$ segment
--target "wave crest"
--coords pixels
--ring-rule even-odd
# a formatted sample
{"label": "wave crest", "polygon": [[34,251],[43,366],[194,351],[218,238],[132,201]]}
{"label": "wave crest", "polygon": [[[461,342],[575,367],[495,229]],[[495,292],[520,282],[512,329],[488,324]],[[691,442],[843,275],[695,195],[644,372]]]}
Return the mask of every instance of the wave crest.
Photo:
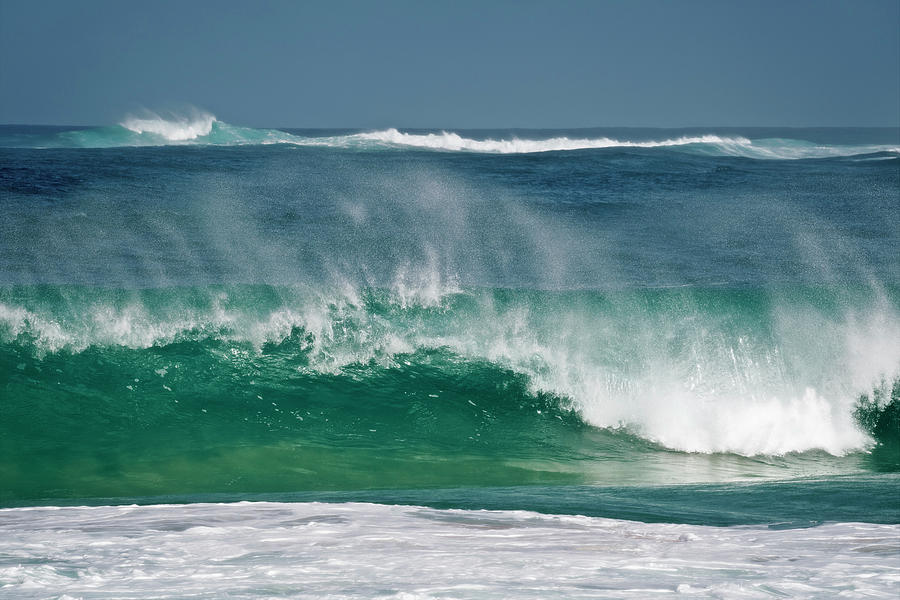
{"label": "wave crest", "polygon": [[213,114],[198,111],[188,116],[171,116],[167,118],[151,112],[140,117],[130,116],[124,119],[119,125],[137,134],[151,134],[171,142],[181,142],[191,140],[210,135],[214,124],[217,120]]}
{"label": "wave crest", "polygon": [[900,148],[888,145],[851,145],[843,146],[819,144],[798,140],[777,138],[752,140],[742,136],[723,136],[712,134],[682,136],[656,140],[638,141],[606,137],[588,138],[553,137],[546,139],[479,139],[467,138],[453,132],[428,133],[422,134],[404,133],[392,128],[385,130],[358,134],[346,137],[343,143],[350,143],[354,141],[367,141],[390,146],[410,147],[443,151],[500,154],[527,154],[594,149],[631,148],[681,148],[701,154],[766,159],[786,159],[827,158],[879,153],[900,154]]}
{"label": "wave crest", "polygon": [[451,151],[465,151],[481,153],[517,154],[608,148],[648,148],[682,146],[694,144],[751,144],[750,140],[743,138],[723,138],[717,135],[685,136],[657,141],[623,141],[607,137],[583,138],[555,137],[541,140],[529,139],[487,139],[481,140],[463,137],[456,133],[444,131],[437,133],[419,134],[403,133],[394,128],[385,130],[359,134],[355,135],[358,139],[393,145]]}

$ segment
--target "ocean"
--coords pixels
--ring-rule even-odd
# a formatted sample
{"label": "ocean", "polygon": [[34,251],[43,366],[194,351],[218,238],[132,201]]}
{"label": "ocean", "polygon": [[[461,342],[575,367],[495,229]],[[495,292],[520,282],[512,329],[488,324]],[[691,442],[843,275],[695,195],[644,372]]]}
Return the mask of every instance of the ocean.
{"label": "ocean", "polygon": [[900,130],[748,128],[520,130],[311,130],[242,128],[198,111],[181,117],[146,115],[106,127],[0,126],[0,598],[644,598],[677,593],[706,597],[897,597],[900,587]]}

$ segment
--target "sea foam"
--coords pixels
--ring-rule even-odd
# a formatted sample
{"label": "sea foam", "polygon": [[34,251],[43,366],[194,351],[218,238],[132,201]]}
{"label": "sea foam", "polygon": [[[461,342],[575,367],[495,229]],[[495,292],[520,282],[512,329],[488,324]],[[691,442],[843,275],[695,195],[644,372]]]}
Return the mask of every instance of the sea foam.
{"label": "sea foam", "polygon": [[635,148],[681,148],[705,154],[776,160],[840,157],[883,152],[900,154],[900,148],[888,145],[837,145],[817,144],[801,140],[781,139],[751,139],[741,136],[724,136],[713,134],[683,136],[654,140],[639,141],[605,137],[587,138],[554,137],[546,139],[479,139],[467,138],[453,132],[417,134],[406,133],[390,129],[346,136],[341,143],[350,144],[355,141],[369,141],[390,146],[409,147],[444,151],[498,154],[526,154],[594,149]]}
{"label": "sea foam", "polygon": [[767,598],[773,596],[823,597],[837,595],[891,598],[900,579],[895,561],[899,525],[866,523],[832,523],[810,528],[723,527],[638,522],[595,517],[542,514],[528,511],[440,510],[422,507],[353,503],[342,504],[246,502],[233,504],[21,508],[0,510],[0,551],[7,558],[0,567],[5,593],[21,597],[85,597],[162,597],[317,598],[321,597],[418,599],[471,597],[488,598],[594,597],[599,590],[605,598],[640,598],[686,594],[707,597]]}
{"label": "sea foam", "polygon": [[649,148],[679,146],[694,144],[749,144],[750,140],[743,138],[723,138],[717,135],[687,136],[656,141],[635,141],[619,140],[606,137],[594,138],[581,138],[555,137],[547,139],[485,139],[481,140],[463,137],[456,133],[444,131],[437,133],[419,134],[403,133],[394,128],[385,130],[358,134],[352,137],[386,144],[449,151],[465,151],[483,153],[519,154],[574,150],[612,148]]}
{"label": "sea foam", "polygon": [[174,116],[166,117],[150,112],[140,117],[132,116],[127,117],[121,122],[121,126],[137,134],[152,134],[160,137],[164,140],[171,142],[181,142],[209,135],[216,120],[215,116],[209,113],[197,111],[188,116]]}

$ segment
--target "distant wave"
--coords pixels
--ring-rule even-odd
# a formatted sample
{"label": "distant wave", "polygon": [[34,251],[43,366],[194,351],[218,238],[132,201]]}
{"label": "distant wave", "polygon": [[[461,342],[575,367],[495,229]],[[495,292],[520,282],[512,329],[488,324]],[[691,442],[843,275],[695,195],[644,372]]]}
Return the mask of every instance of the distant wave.
{"label": "distant wave", "polygon": [[753,140],[738,136],[722,136],[710,134],[645,141],[621,140],[607,137],[583,138],[555,137],[541,140],[529,139],[490,139],[480,140],[462,137],[456,133],[443,131],[439,133],[417,134],[403,133],[395,128],[386,130],[347,136],[348,140],[354,138],[373,141],[387,145],[449,151],[465,151],[478,153],[519,154],[595,149],[620,148],[668,148],[687,147],[697,152],[714,155],[739,156],[764,159],[793,159],[834,157],[885,152],[900,154],[900,147],[877,145],[837,146],[816,144],[800,140],[782,139],[767,139]]}
{"label": "distant wave", "polygon": [[[322,147],[366,150],[417,149],[444,152],[460,152],[488,154],[528,154],[598,149],[672,149],[709,156],[729,156],[759,159],[782,160],[876,155],[873,159],[890,159],[900,156],[900,147],[893,145],[832,145],[785,138],[751,139],[746,137],[714,134],[690,135],[653,140],[633,140],[608,137],[577,137],[559,136],[542,139],[532,139],[515,137],[476,139],[451,131],[420,133],[403,132],[395,128],[333,136],[303,136],[276,129],[261,129],[232,125],[219,120],[211,113],[195,111],[187,115],[161,115],[149,112],[138,116],[129,116],[116,126],[67,131],[48,136],[35,135],[23,144],[27,147],[66,147],[89,148],[182,145],[230,146],[284,144],[307,147]],[[0,138],[0,146],[7,144],[17,147],[23,145],[21,135],[11,143]]]}
{"label": "distant wave", "polygon": [[216,120],[212,114],[199,112],[188,117],[179,117],[165,118],[152,112],[142,117],[129,116],[120,125],[126,129],[140,135],[145,133],[159,137],[170,142],[176,142],[192,140],[209,135]]}
{"label": "distant wave", "polygon": [[730,138],[722,138],[716,135],[688,136],[657,141],[634,142],[618,140],[606,137],[594,138],[580,138],[556,137],[542,140],[522,139],[490,139],[480,140],[462,137],[457,133],[443,131],[439,133],[417,134],[403,133],[394,128],[386,130],[347,136],[392,145],[451,151],[466,151],[482,153],[517,154],[624,147],[636,147],[647,148],[677,146],[696,144],[714,144],[727,142]]}

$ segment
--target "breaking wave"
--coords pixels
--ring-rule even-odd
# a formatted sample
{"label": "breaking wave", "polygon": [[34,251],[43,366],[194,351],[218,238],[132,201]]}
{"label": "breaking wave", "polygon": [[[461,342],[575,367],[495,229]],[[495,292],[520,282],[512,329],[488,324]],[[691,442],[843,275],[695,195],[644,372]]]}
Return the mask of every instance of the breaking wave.
{"label": "breaking wave", "polygon": [[712,134],[676,137],[659,140],[637,141],[616,139],[607,137],[587,138],[554,137],[547,139],[475,139],[463,137],[456,133],[450,132],[419,134],[403,133],[396,129],[357,134],[360,139],[401,147],[411,147],[447,151],[461,151],[497,154],[523,154],[594,149],[623,148],[680,148],[711,155],[736,156],[764,159],[790,159],[835,157],[884,152],[900,154],[900,148],[880,145],[856,146],[840,146],[820,145],[799,140],[779,139],[752,140],[745,137],[723,136]]}
{"label": "breaking wave", "polygon": [[[564,419],[570,410],[585,424],[635,434],[671,449],[689,452],[776,455],[820,449],[834,455],[867,449],[874,440],[859,421],[857,398],[900,376],[900,316],[894,300],[869,300],[838,311],[829,295],[809,289],[801,302],[781,300],[762,292],[694,291],[652,291],[605,294],[594,292],[562,293],[497,290],[449,290],[416,294],[398,283],[393,290],[361,289],[336,294],[261,286],[130,291],[67,287],[16,288],[0,295],[0,347],[19,370],[37,368],[50,356],[80,356],[79,361],[127,361],[133,373],[148,371],[137,385],[128,377],[117,389],[129,395],[138,388],[166,398],[178,388],[165,373],[204,373],[223,381],[254,381],[291,398],[290,382],[302,374],[308,386],[330,393],[343,386],[352,391],[364,379],[368,389],[393,389],[399,397],[385,398],[386,409],[411,393],[438,412],[447,393],[475,406],[485,402],[497,413],[505,402],[529,404]],[[875,420],[891,401],[889,391],[868,404]],[[206,398],[227,397],[219,382],[203,393]],[[159,358],[170,351],[180,355],[179,360]],[[520,390],[504,401],[503,389]],[[416,383],[414,374],[431,373]]]}
{"label": "breaking wave", "polygon": [[308,147],[367,150],[416,149],[433,151],[490,154],[526,154],[601,149],[671,149],[713,156],[728,156],[776,160],[823,158],[876,155],[868,159],[887,159],[900,157],[900,146],[888,144],[839,145],[780,138],[751,139],[743,136],[714,134],[684,135],[645,140],[608,137],[581,137],[572,134],[547,137],[524,138],[513,135],[502,137],[468,137],[452,131],[406,132],[393,128],[336,135],[302,135],[277,129],[260,129],[231,125],[206,112],[194,111],[187,115],[161,115],[151,112],[125,118],[118,126],[64,131],[50,136],[40,135],[0,139],[0,146],[101,148],[112,147],[184,145],[213,146],[234,146],[280,144]]}
{"label": "breaking wave", "polygon": [[212,132],[213,124],[217,122],[214,116],[208,113],[198,113],[188,117],[181,117],[165,118],[152,113],[141,117],[130,116],[121,123],[122,127],[139,135],[145,135],[154,136],[170,142],[181,142],[207,136]]}

